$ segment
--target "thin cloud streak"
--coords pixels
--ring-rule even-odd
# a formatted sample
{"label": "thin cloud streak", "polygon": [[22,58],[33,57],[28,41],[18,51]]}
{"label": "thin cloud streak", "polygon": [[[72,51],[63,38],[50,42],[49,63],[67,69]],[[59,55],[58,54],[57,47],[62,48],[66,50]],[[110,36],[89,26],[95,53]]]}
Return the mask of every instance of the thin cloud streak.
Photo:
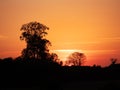
{"label": "thin cloud streak", "polygon": [[[102,42],[100,41],[87,41],[83,42],[64,42],[63,45],[70,45],[73,44],[71,45],[75,44],[79,45],[84,44],[98,44]],[[58,45],[61,43],[56,42],[58,43],[54,43]]]}
{"label": "thin cloud streak", "polygon": [[[101,42],[99,41],[88,41],[84,42],[72,42],[72,44],[97,44]],[[69,44],[69,43],[68,42],[68,44]]]}
{"label": "thin cloud streak", "polygon": [[17,57],[21,55],[21,51],[16,51],[18,50],[14,51],[6,51],[0,52],[0,58],[6,58],[6,56],[9,57],[13,57],[13,58]]}
{"label": "thin cloud streak", "polygon": [[84,50],[85,53],[95,53],[99,54],[100,53],[105,54],[112,53],[116,53],[118,51],[116,50]]}
{"label": "thin cloud streak", "polygon": [[105,38],[103,39],[110,40],[120,40],[120,37],[107,37],[109,38]]}
{"label": "thin cloud streak", "polygon": [[64,52],[62,53],[71,52],[77,52],[90,53],[112,53],[113,51],[113,53],[117,51],[118,50],[103,50],[105,49],[101,50],[84,50],[72,49],[60,49],[56,50],[51,50],[51,52]]}
{"label": "thin cloud streak", "polygon": [[0,39],[6,39],[7,37],[8,36],[0,35]]}
{"label": "thin cloud streak", "polygon": [[103,41],[106,42],[106,41],[109,42],[120,42],[120,37],[110,37],[106,38],[103,38]]}

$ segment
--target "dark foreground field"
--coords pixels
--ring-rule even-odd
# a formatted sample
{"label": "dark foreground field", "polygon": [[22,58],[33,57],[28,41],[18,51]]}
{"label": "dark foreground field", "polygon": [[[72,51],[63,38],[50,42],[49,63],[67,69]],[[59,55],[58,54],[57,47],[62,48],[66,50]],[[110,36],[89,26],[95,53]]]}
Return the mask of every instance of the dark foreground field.
{"label": "dark foreground field", "polygon": [[103,81],[83,81],[75,82],[59,83],[61,85],[56,86],[56,85],[51,86],[53,87],[46,85],[42,85],[40,84],[39,86],[35,85],[37,86],[22,87],[4,87],[0,89],[3,90],[52,90],[50,89],[55,90],[120,90],[120,80],[113,80],[105,81],[101,80]]}
{"label": "dark foreground field", "polygon": [[49,62],[49,63],[42,61],[35,63],[27,63],[21,62],[1,61],[0,64],[0,90],[52,90],[50,89],[55,90],[120,90],[120,65],[118,64],[111,65],[107,67],[103,68],[96,66],[92,67],[88,66],[74,66],[70,67],[64,66],[64,67],[52,62],[53,63]]}

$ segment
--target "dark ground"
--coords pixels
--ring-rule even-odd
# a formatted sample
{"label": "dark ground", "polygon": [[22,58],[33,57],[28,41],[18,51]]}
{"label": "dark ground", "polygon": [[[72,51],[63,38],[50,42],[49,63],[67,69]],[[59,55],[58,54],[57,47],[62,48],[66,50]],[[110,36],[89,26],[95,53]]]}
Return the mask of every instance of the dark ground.
{"label": "dark ground", "polygon": [[116,64],[103,68],[95,66],[94,67],[86,66],[74,66],[70,67],[64,66],[64,67],[52,62],[41,61],[36,63],[36,62],[29,63],[18,61],[14,61],[8,60],[6,61],[0,61],[0,90],[120,90],[120,64]]}

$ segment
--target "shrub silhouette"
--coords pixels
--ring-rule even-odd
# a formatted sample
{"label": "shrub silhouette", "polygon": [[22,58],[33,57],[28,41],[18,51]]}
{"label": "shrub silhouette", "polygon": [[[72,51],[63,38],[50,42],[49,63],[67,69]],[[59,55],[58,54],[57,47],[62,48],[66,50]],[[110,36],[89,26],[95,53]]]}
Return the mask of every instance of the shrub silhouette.
{"label": "shrub silhouette", "polygon": [[112,65],[116,64],[117,60],[116,58],[111,58],[110,61],[111,61],[111,65]]}

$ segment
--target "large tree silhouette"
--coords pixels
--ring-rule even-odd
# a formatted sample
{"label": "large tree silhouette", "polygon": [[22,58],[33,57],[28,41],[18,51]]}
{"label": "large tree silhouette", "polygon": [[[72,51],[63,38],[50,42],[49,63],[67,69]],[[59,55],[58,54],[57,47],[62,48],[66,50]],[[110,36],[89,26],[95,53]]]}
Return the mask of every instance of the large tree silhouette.
{"label": "large tree silhouette", "polygon": [[45,59],[49,57],[49,51],[48,46],[52,45],[51,44],[51,42],[45,38],[45,35],[47,35],[47,31],[45,31],[50,29],[46,26],[38,22],[31,22],[23,25],[22,25],[21,29],[22,33],[20,37],[20,40],[25,40],[26,44],[26,48],[24,49],[23,49],[22,53],[22,57],[24,58],[28,58],[41,59]]}
{"label": "large tree silhouette", "polygon": [[68,56],[68,60],[66,61],[66,65],[75,66],[80,66],[85,62],[86,56],[83,54],[85,53],[75,52],[73,53]]}

